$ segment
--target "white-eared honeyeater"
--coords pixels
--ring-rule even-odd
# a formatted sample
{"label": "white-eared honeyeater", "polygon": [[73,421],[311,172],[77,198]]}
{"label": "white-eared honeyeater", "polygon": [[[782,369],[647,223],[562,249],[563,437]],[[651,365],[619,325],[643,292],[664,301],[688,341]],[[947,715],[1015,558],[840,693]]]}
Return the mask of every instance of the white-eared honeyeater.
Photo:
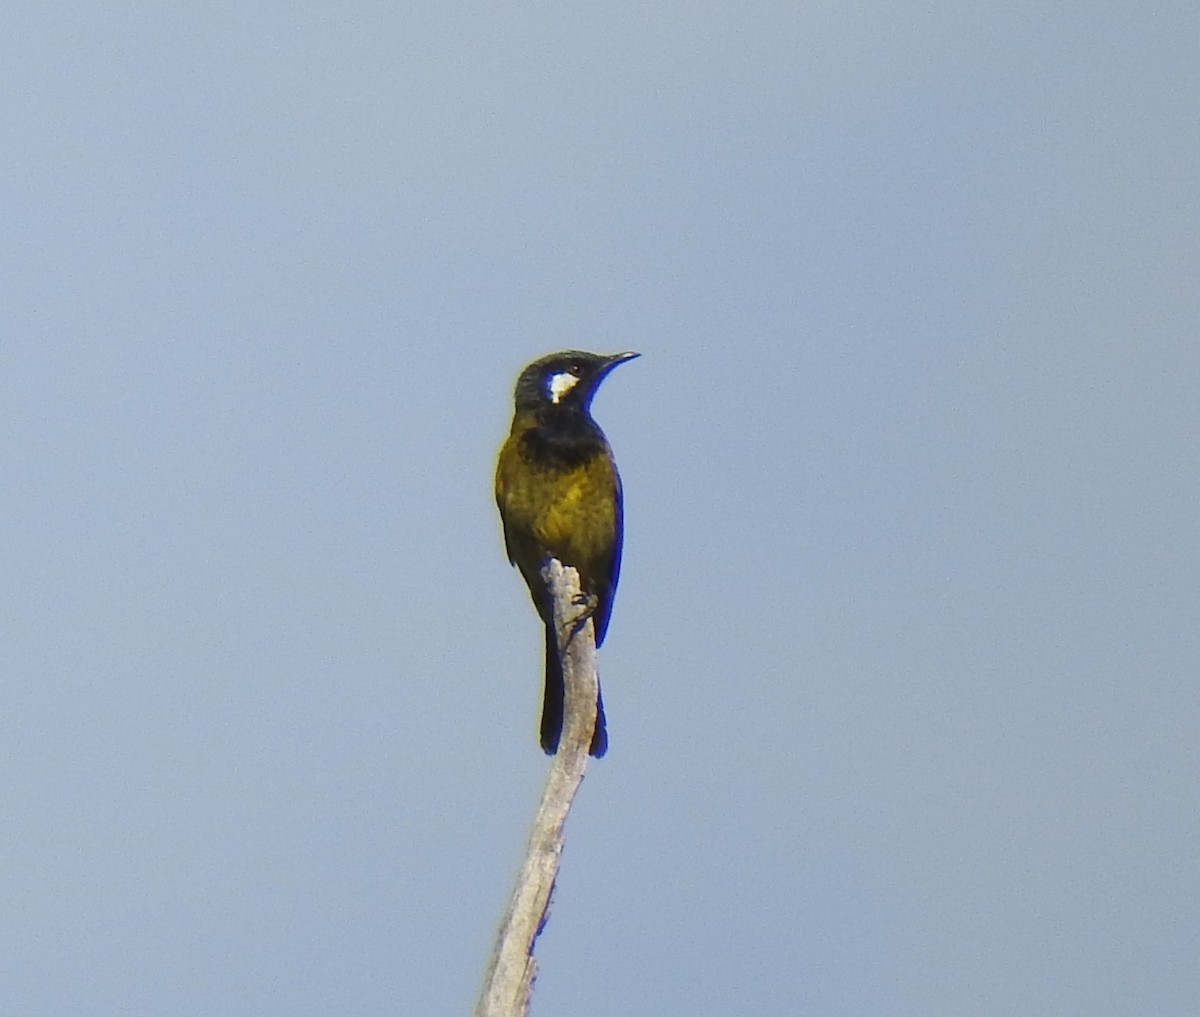
{"label": "white-eared honeyeater", "polygon": [[[564,685],[553,620],[552,599],[540,571],[551,557],[578,570],[583,591],[594,600],[593,620],[598,647],[605,637],[620,569],[623,526],[622,489],[610,446],[590,412],[590,404],[601,382],[614,367],[639,355],[631,352],[604,356],[580,351],[564,351],[540,358],[521,371],[515,389],[515,412],[510,433],[500,452],[496,476],[496,494],[509,560],[520,569],[546,631],[545,689],[540,734],[542,749],[551,754],[557,750],[563,723]],[[602,700],[598,698],[596,726],[590,748],[591,756],[602,757],[608,745]]]}

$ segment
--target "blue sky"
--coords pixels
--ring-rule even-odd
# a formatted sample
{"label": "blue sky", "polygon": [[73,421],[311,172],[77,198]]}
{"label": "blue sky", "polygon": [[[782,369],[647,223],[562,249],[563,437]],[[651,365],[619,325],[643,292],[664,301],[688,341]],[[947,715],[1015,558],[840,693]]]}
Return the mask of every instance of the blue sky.
{"label": "blue sky", "polygon": [[1196,13],[1185,4],[617,4],[585,11],[548,4],[8,5],[0,16],[0,471],[0,678],[0,942],[7,1007],[22,1015],[463,1013],[470,1007],[547,766],[535,743],[542,638],[518,576],[506,565],[489,485],[519,367],[563,346],[644,354],[609,379],[593,407],[616,450],[626,486],[627,554],[602,666],[612,750],[591,769],[572,816],[556,905],[542,941],[534,1014],[1180,1015],[1200,997],[1200,691],[1197,399],[1200,384]]}

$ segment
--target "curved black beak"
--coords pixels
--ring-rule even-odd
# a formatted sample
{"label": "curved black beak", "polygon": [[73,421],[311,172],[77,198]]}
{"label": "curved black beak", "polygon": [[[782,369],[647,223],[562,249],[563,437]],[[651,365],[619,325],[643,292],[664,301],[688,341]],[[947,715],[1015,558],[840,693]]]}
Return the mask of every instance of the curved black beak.
{"label": "curved black beak", "polygon": [[599,373],[599,377],[604,377],[615,367],[623,363],[636,358],[642,354],[635,352],[624,352],[604,357],[605,361]]}

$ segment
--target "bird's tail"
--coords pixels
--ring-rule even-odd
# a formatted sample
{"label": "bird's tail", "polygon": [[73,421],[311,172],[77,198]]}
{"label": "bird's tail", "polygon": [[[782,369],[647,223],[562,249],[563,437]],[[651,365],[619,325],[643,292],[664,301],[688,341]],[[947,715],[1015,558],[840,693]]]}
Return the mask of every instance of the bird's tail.
{"label": "bird's tail", "polygon": [[[540,732],[541,746],[548,755],[557,752],[563,726],[565,690],[561,659],[558,652],[556,635],[552,625],[546,625],[546,658],[544,700]],[[597,692],[597,719],[589,751],[590,756],[598,758],[604,755],[608,748],[605,716],[602,698],[598,685]]]}

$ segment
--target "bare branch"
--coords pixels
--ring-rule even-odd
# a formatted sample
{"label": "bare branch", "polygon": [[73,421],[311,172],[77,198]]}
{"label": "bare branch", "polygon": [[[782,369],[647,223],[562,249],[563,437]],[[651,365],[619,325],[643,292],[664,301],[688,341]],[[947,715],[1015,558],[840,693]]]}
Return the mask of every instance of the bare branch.
{"label": "bare branch", "polygon": [[598,684],[595,660],[594,626],[587,607],[580,607],[583,598],[577,571],[551,559],[541,573],[553,592],[555,624],[563,666],[565,697],[563,730],[530,835],[523,864],[499,930],[474,1017],[525,1017],[536,973],[533,945],[545,923],[562,851],[565,820],[586,769],[590,744],[595,727]]}

